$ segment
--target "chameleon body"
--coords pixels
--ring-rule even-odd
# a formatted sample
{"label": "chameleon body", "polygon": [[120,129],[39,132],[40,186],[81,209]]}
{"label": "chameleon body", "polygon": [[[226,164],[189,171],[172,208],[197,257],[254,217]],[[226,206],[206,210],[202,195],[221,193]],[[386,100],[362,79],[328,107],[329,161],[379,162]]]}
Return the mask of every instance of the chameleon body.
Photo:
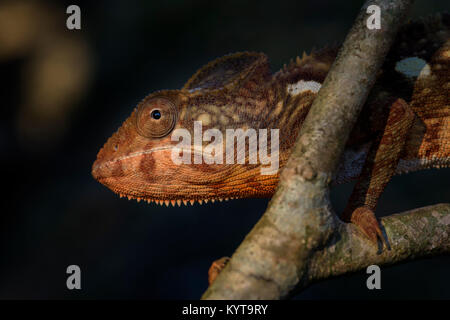
{"label": "chameleon body", "polygon": [[[243,52],[222,57],[204,66],[179,90],[169,90],[152,93],[139,103],[130,116],[106,143],[99,153],[92,169],[93,177],[115,192],[128,198],[169,205],[213,201],[233,198],[272,197],[278,182],[280,170],[286,162],[304,119],[338,52],[338,48],[331,47],[315,51],[296,59],[276,73],[271,74],[267,57],[263,54]],[[450,18],[448,14],[440,14],[418,21],[409,23],[400,30],[347,144],[334,180],[336,184],[359,179],[342,218],[357,223],[370,238],[381,234],[373,214],[378,199],[392,175],[424,169],[450,166]],[[180,141],[170,137],[174,130],[184,128],[194,136],[194,121],[202,122],[203,130],[214,129],[224,132],[228,129],[279,129],[279,170],[273,175],[261,175],[262,163],[224,163],[174,164],[171,153]],[[203,148],[210,143],[202,141]],[[192,157],[196,150],[191,149]]]}

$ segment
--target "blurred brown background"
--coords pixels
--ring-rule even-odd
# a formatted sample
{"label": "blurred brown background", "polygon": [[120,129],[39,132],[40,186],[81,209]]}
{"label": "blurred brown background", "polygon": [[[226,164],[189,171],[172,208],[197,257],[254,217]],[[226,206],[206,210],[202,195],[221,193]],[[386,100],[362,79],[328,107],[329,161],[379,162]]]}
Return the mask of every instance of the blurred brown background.
{"label": "blurred brown background", "polygon": [[[179,88],[202,65],[219,56],[242,50],[265,52],[270,57],[274,71],[301,52],[343,40],[363,1],[310,0],[306,1],[120,1],[15,1],[0,2],[0,93],[2,108],[0,139],[4,177],[0,230],[0,298],[60,298],[67,299],[121,298],[198,299],[207,286],[207,271],[211,262],[219,257],[231,254],[264,211],[268,201],[264,199],[248,199],[190,207],[168,208],[121,199],[92,179],[90,169],[98,150],[144,96],[155,90]],[[313,285],[295,298],[302,299],[361,298],[450,298],[450,257],[438,257],[382,269],[382,291],[368,291],[365,284],[367,275],[360,273]],[[450,169],[419,172],[394,178],[382,197],[378,211],[387,214],[450,200]],[[412,15],[416,17],[450,9],[450,2],[440,0],[417,0]],[[66,267],[72,264],[80,265],[82,272],[82,291],[66,290]],[[80,5],[82,15],[82,30],[74,31],[66,30],[66,7],[71,4]],[[337,211],[343,210],[352,185],[333,188],[332,196]]]}

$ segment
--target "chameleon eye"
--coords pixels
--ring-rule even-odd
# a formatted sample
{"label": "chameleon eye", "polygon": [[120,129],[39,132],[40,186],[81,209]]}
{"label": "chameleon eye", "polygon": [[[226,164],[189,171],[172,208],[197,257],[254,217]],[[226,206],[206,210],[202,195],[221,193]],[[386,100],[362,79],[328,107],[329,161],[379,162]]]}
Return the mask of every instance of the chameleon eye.
{"label": "chameleon eye", "polygon": [[175,125],[177,118],[177,111],[175,105],[168,99],[160,97],[156,97],[146,101],[145,100],[138,106],[137,121],[137,131],[143,136],[150,138],[160,138],[165,136],[171,132]]}
{"label": "chameleon eye", "polygon": [[156,110],[158,109],[154,110],[151,113],[151,117],[156,120],[160,119],[161,118],[161,114],[160,110]]}

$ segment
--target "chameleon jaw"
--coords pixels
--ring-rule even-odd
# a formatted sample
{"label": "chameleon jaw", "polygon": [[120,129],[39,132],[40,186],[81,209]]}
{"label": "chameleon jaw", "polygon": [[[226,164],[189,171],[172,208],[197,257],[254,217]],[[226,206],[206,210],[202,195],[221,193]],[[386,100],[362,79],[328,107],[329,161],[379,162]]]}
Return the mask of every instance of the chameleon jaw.
{"label": "chameleon jaw", "polygon": [[201,204],[211,202],[213,203],[217,201],[220,202],[227,201],[231,199],[235,199],[242,198],[238,195],[228,196],[222,196],[214,195],[203,197],[195,197],[195,195],[191,198],[184,197],[180,194],[178,199],[176,195],[172,198],[167,199],[154,197],[150,195],[135,194],[127,192],[121,188],[118,188],[106,182],[105,179],[99,179],[97,180],[115,193],[119,195],[120,198],[126,198],[129,200],[135,200],[138,202],[145,201],[150,204],[150,203],[154,203],[162,206],[166,205],[168,208],[171,204],[174,208],[177,204],[180,208],[183,205],[187,206],[189,203],[192,207],[196,203]]}
{"label": "chameleon jaw", "polygon": [[213,204],[216,201],[222,202],[223,201],[227,201],[231,199],[237,199],[236,197],[216,198],[193,199],[174,199],[170,200],[154,199],[137,197],[129,195],[126,195],[119,193],[120,198],[128,198],[128,200],[132,200],[133,199],[137,201],[138,202],[143,201],[147,201],[147,203],[151,203],[153,202],[156,204],[163,206],[169,207],[169,205],[181,207],[183,205],[187,206],[189,203],[192,207],[195,203],[199,203],[201,205],[204,203],[208,203],[210,200]]}

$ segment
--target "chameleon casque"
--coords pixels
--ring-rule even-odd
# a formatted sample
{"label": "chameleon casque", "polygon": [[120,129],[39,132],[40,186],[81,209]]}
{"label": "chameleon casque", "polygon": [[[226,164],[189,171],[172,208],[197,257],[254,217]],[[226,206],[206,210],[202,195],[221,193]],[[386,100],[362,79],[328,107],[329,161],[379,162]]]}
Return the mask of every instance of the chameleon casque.
{"label": "chameleon casque", "polygon": [[[182,89],[155,92],[144,98],[99,152],[91,170],[94,178],[115,192],[128,198],[170,205],[254,197],[271,197],[276,189],[281,169],[286,162],[302,124],[338,52],[337,46],[314,51],[297,58],[278,72],[271,74],[267,57],[263,54],[246,52],[227,55],[211,62],[202,68],[189,79]],[[424,169],[450,167],[450,14],[444,13],[406,24],[401,28],[377,78],[376,82],[351,134],[334,180],[336,184],[358,179],[342,218],[359,226],[369,238],[376,242],[381,232],[374,214],[377,202],[385,187],[393,175]],[[194,137],[194,121],[201,121],[204,130],[214,128],[224,132],[230,128],[279,129],[279,170],[273,175],[261,175],[261,163],[207,164],[175,164],[171,157],[172,150],[180,141],[171,139],[171,133],[178,128],[186,128]],[[211,143],[203,141],[203,147]]]}

